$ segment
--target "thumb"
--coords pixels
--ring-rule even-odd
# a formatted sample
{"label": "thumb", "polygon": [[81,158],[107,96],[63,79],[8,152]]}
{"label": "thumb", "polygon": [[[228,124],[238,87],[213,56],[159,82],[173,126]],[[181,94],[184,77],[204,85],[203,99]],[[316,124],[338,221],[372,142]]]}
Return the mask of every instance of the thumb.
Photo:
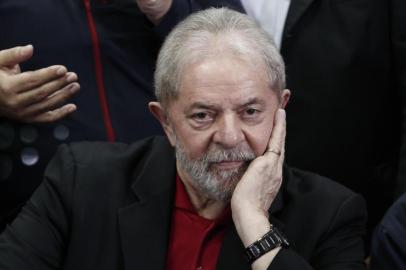
{"label": "thumb", "polygon": [[20,46],[9,49],[3,50],[0,51],[0,66],[7,67],[12,67],[31,58],[33,54],[33,47],[32,45],[29,45],[25,46]]}

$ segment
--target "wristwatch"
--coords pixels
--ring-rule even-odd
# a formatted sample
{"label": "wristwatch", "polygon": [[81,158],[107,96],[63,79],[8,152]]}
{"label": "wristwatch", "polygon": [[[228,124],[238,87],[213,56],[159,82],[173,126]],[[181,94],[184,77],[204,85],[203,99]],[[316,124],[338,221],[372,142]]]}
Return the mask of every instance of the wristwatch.
{"label": "wristwatch", "polygon": [[257,259],[268,252],[278,247],[287,247],[290,245],[287,239],[280,230],[275,227],[276,226],[271,225],[270,231],[264,235],[245,249],[246,255],[249,263],[251,264]]}

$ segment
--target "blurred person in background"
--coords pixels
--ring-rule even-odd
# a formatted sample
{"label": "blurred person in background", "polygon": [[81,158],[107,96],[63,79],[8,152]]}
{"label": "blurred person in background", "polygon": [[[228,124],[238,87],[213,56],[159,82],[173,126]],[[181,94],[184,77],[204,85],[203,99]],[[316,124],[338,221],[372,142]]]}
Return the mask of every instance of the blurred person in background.
{"label": "blurred person in background", "polygon": [[[3,30],[0,36],[0,76],[0,232],[13,218],[41,181],[45,166],[60,143],[83,140],[131,142],[155,134],[162,134],[161,128],[150,116],[146,104],[154,99],[152,79],[156,56],[164,38],[174,25],[194,11],[211,6],[227,6],[242,10],[239,1],[175,0],[64,0],[60,1],[44,0],[1,0],[0,5],[0,24]],[[34,46],[15,47],[30,44]]]}
{"label": "blurred person in background", "polygon": [[287,138],[286,160],[290,165],[316,172],[327,176],[364,195],[367,200],[369,213],[369,235],[399,192],[406,191],[406,15],[406,0],[271,0],[240,0],[248,14],[256,19],[261,26],[273,36],[286,63],[287,88],[293,89],[293,96],[289,104],[289,131]]}

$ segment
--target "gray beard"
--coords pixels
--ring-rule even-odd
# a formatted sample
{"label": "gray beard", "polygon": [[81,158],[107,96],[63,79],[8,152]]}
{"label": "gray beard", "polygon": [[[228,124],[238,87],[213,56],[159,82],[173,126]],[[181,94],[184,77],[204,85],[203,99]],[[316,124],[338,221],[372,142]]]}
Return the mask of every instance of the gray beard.
{"label": "gray beard", "polygon": [[[234,148],[235,149],[224,149],[213,144],[206,153],[202,157],[195,159],[190,159],[187,155],[180,143],[176,140],[175,150],[176,152],[176,156],[179,166],[186,172],[193,182],[192,185],[208,198],[216,201],[229,202],[236,186],[247,169],[249,164],[255,157],[253,150],[248,145]],[[212,164],[221,161],[245,161],[243,165],[234,169],[220,170]]]}

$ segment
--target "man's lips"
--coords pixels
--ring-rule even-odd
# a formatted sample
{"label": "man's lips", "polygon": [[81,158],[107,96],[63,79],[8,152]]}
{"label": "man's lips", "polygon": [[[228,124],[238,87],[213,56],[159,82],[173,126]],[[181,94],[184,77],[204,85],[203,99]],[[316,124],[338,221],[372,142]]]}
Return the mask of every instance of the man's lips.
{"label": "man's lips", "polygon": [[244,164],[246,162],[244,161],[219,161],[221,162],[217,162],[211,163],[219,169],[233,169],[238,168]]}

